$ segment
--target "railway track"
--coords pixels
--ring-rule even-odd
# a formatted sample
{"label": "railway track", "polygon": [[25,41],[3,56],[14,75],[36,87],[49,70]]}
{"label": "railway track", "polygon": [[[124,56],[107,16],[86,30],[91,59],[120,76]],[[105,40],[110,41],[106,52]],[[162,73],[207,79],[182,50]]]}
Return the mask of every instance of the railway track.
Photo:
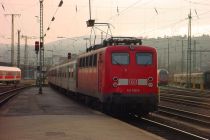
{"label": "railway track", "polygon": [[149,115],[145,117],[141,117],[134,115],[132,115],[128,118],[121,118],[119,119],[127,123],[144,130],[157,135],[163,138],[173,140],[178,140],[182,139],[187,140],[208,140],[210,137],[209,137],[205,135],[199,135],[195,133],[188,131],[172,125],[165,120],[164,121],[160,121],[160,119],[156,119],[156,117],[152,115]]}
{"label": "railway track", "polygon": [[210,116],[188,111],[175,108],[164,106],[159,105],[158,108],[158,112],[155,114],[161,114],[166,116],[173,117],[177,119],[183,120],[193,124],[206,127],[210,129]]}
{"label": "railway track", "polygon": [[208,93],[201,93],[198,91],[193,91],[193,92],[185,90],[176,89],[172,89],[168,88],[169,89],[161,89],[160,98],[161,101],[164,101],[173,102],[177,104],[182,104],[184,105],[197,107],[201,108],[210,109],[210,94]]}
{"label": "railway track", "polygon": [[[192,113],[188,112],[184,116],[182,112],[175,111],[171,111],[174,110],[168,107],[160,106],[159,107],[159,111],[155,113],[151,113],[147,116],[143,117],[140,117],[136,115],[131,114],[128,116],[124,117],[124,118],[117,114],[107,113],[108,115],[127,123],[136,127],[152,133],[157,135],[166,139],[175,140],[185,139],[186,140],[206,140],[210,139],[210,133],[208,133],[208,131],[204,132],[201,130],[195,129],[185,125],[186,124],[182,123],[183,121],[188,120],[187,122],[190,123],[194,121],[198,124],[202,121],[202,125],[198,127],[206,126],[205,121],[209,123],[208,117],[196,115],[196,113]],[[97,108],[89,106],[93,109],[100,111],[101,108]],[[193,114],[194,116],[195,117],[189,116]],[[179,120],[178,116],[180,116]],[[68,97],[72,98],[71,96]],[[205,129],[208,130],[208,128]]]}
{"label": "railway track", "polygon": [[182,139],[187,140],[206,140],[210,139],[206,136],[202,136],[194,133],[187,130],[182,129],[175,126],[173,126],[169,124],[163,123],[150,118],[151,117],[142,117],[141,120],[144,121],[145,124],[151,126],[152,124],[153,128],[146,128],[146,130],[148,130],[153,133],[163,137],[166,139],[174,140],[178,140]]}
{"label": "railway track", "polygon": [[2,93],[9,90],[14,89],[16,87],[13,85],[0,85],[0,93]]}
{"label": "railway track", "polygon": [[8,91],[0,92],[0,106],[4,105],[3,104],[14,96],[18,94],[20,91],[20,90],[24,89],[28,87],[31,87],[29,86],[22,86],[17,88],[6,90]]}
{"label": "railway track", "polygon": [[207,91],[203,92],[196,90],[190,90],[186,89],[174,88],[166,87],[168,88],[161,88],[160,99],[160,103],[158,109],[158,111],[154,113],[151,113],[149,118],[150,118],[164,124],[169,124],[174,127],[182,130],[186,130],[186,131],[204,138],[210,139],[210,110],[209,112],[210,106],[210,95]]}
{"label": "railway track", "polygon": [[210,90],[203,90],[197,89],[185,88],[179,87],[165,86],[160,86],[161,91],[171,91],[169,92],[180,91],[182,93],[189,94],[189,95],[201,93],[199,94],[209,94],[210,92]]}

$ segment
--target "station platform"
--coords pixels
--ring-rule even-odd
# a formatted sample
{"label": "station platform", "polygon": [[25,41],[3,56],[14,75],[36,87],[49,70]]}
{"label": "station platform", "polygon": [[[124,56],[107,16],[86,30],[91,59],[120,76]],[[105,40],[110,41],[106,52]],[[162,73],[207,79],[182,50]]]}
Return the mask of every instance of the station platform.
{"label": "station platform", "polygon": [[43,94],[38,94],[38,88],[32,87],[23,91],[5,104],[0,109],[0,140],[162,140],[162,138],[160,137],[140,129],[126,123],[84,106],[59,93],[48,87],[43,87]]}

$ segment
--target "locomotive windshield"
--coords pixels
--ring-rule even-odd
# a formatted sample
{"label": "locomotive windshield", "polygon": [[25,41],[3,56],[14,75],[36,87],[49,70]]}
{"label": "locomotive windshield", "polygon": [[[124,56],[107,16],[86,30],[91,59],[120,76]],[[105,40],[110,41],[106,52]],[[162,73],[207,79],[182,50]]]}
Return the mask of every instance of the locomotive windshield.
{"label": "locomotive windshield", "polygon": [[112,53],[112,64],[119,64],[117,65],[121,64],[125,65],[129,64],[129,54],[127,53]]}
{"label": "locomotive windshield", "polygon": [[152,53],[136,53],[136,60],[137,64],[144,65],[151,65],[152,63]]}

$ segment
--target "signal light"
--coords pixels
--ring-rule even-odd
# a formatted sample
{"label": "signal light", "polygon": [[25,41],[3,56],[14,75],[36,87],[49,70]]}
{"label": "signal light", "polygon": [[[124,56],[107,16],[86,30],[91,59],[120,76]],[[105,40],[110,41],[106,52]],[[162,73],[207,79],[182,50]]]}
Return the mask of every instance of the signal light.
{"label": "signal light", "polygon": [[71,53],[68,53],[68,59],[71,59]]}
{"label": "signal light", "polygon": [[35,48],[36,54],[38,54],[39,48],[39,41],[35,41]]}

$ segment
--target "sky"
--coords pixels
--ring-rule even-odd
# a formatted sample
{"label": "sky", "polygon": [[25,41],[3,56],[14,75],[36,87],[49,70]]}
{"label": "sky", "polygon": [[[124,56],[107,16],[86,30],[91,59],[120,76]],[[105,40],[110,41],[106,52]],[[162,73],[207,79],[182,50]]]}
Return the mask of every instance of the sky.
{"label": "sky", "polygon": [[[188,15],[191,8],[192,14],[192,35],[197,36],[204,34],[210,34],[210,1],[202,0],[91,0],[91,18],[95,20],[96,23],[110,23],[110,29],[108,33],[114,36],[131,36],[147,38],[152,38],[168,36],[186,35],[188,31]],[[59,40],[58,36],[69,38],[83,36],[91,34],[91,28],[86,26],[86,21],[90,18],[89,9],[89,0],[63,0],[62,8],[57,6],[61,0],[44,0],[43,4],[44,6],[44,34],[46,34],[45,43],[48,43],[54,41]],[[6,14],[20,14],[20,16],[16,15],[14,19],[15,43],[17,43],[17,30],[21,30],[21,35],[27,36],[29,37],[28,44],[34,44],[35,38],[39,38],[39,14],[40,16],[39,0],[0,0],[0,43],[6,43],[10,44],[11,40],[11,16]],[[96,26],[93,33],[100,35],[101,31],[107,32],[108,26]],[[54,21],[51,21],[52,17],[56,17]],[[22,39],[21,41],[22,45],[24,42]],[[50,30],[46,30],[49,26]]]}

